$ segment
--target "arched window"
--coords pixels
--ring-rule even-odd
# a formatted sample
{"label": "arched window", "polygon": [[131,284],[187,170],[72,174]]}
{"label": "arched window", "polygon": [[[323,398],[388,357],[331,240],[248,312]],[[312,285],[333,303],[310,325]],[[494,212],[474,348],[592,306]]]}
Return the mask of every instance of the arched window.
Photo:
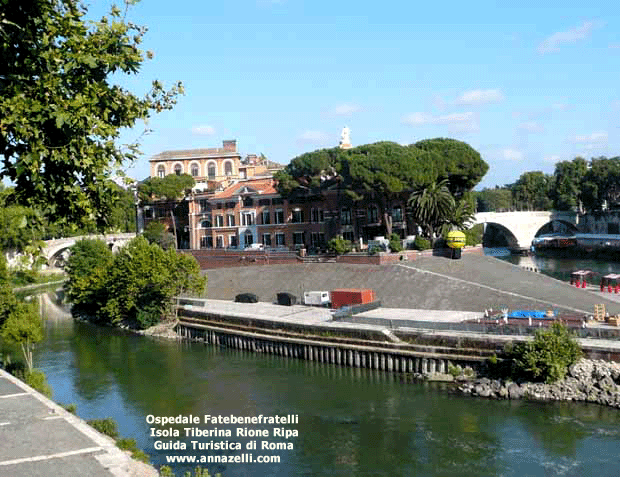
{"label": "arched window", "polygon": [[160,178],[164,178],[165,176],[165,166],[163,165],[159,165],[157,169],[157,176]]}
{"label": "arched window", "polygon": [[182,166],[180,164],[176,164],[174,167],[174,171],[176,175],[181,175],[182,171]]}
{"label": "arched window", "polygon": [[210,219],[206,219],[206,220],[201,221],[201,227],[204,228],[211,228],[212,224]]}
{"label": "arched window", "polygon": [[208,177],[210,180],[214,180],[216,175],[216,168],[215,164],[212,163],[208,165]]}
{"label": "arched window", "polygon": [[232,162],[229,161],[225,163],[225,175],[230,176],[228,175],[232,175],[233,171],[232,170]]}
{"label": "arched window", "polygon": [[194,178],[195,177],[199,176],[199,166],[196,164],[192,164],[191,169],[191,174]]}

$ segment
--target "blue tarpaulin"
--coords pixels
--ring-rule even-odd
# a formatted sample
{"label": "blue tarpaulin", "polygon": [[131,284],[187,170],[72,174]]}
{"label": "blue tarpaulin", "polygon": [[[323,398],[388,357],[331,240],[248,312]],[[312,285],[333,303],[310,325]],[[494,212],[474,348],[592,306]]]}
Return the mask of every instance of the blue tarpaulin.
{"label": "blue tarpaulin", "polygon": [[[508,313],[508,318],[527,318],[531,317],[532,318],[543,319],[547,318],[546,311],[534,310],[513,310]],[[554,317],[556,313],[554,310]]]}

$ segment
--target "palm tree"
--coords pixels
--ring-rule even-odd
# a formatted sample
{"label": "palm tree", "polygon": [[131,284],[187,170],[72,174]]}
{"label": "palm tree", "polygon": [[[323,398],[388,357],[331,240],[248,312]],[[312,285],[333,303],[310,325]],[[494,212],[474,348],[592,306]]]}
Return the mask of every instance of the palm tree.
{"label": "palm tree", "polygon": [[473,204],[469,198],[470,197],[464,196],[456,203],[452,214],[447,223],[453,228],[459,229],[468,228],[470,223],[474,221],[475,215]]}
{"label": "palm tree", "polygon": [[455,206],[455,201],[448,187],[448,181],[445,179],[439,182],[432,182],[418,186],[411,194],[408,200],[408,205],[412,219],[421,227],[425,236],[433,241],[438,234],[441,227],[445,224],[449,223],[454,214]]}

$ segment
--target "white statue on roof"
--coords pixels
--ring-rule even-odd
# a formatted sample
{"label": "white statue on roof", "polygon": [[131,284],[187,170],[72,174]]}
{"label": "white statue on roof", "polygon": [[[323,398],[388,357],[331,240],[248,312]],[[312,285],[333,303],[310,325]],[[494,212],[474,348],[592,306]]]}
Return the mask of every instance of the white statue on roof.
{"label": "white statue on roof", "polygon": [[350,137],[350,130],[346,125],[342,130],[341,135],[341,139],[339,145],[340,149],[348,149],[352,147]]}

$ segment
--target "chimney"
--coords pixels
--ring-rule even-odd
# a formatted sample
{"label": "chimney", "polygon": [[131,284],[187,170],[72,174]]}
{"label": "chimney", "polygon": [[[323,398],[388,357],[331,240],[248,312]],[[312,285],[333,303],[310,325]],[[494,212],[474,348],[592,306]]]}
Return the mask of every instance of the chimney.
{"label": "chimney", "polygon": [[223,140],[223,148],[225,152],[237,152],[236,141],[237,140]]}

